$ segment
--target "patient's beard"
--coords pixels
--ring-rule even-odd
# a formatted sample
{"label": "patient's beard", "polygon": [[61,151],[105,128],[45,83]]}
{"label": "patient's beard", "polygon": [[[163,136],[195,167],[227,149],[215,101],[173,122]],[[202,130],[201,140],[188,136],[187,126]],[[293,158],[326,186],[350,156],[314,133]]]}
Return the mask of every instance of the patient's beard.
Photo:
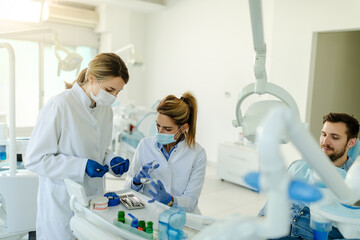
{"label": "patient's beard", "polygon": [[333,152],[333,153],[328,155],[328,157],[332,160],[330,161],[334,162],[338,159],[340,158],[345,154],[346,150],[346,143],[345,146],[341,149],[340,149],[337,151]]}

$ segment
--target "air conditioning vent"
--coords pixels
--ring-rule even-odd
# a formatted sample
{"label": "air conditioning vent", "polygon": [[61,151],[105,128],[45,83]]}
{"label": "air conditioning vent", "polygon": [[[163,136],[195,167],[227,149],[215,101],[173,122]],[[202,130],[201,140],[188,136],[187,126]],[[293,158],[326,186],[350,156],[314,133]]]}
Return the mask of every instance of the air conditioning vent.
{"label": "air conditioning vent", "polygon": [[49,4],[48,7],[48,17],[47,21],[52,22],[62,23],[74,25],[79,26],[94,28],[98,23],[99,19],[98,13],[94,10],[85,9],[81,8],[74,7],[61,5],[57,4]]}

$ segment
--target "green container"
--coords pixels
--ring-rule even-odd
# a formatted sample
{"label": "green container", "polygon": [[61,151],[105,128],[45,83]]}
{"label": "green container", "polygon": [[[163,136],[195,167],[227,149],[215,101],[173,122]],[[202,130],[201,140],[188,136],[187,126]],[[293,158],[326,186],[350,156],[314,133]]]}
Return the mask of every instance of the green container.
{"label": "green container", "polygon": [[146,231],[148,233],[153,233],[153,222],[149,221],[147,224]]}
{"label": "green container", "polygon": [[125,212],[123,211],[119,211],[118,214],[118,221],[124,223],[125,223]]}
{"label": "green container", "polygon": [[144,232],[146,230],[145,221],[144,220],[140,220],[138,226],[139,228],[143,229]]}
{"label": "green container", "polygon": [[125,218],[125,223],[123,223],[116,220],[118,219],[114,219],[113,222],[114,225],[120,228],[128,231],[138,235],[146,239],[153,239],[153,233],[149,233],[139,230],[135,228],[131,227],[131,220]]}

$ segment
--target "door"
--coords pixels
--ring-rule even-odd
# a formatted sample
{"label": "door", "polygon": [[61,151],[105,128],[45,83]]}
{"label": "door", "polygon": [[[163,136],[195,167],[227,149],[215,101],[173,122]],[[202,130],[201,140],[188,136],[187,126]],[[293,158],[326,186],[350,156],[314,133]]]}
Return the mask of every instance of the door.
{"label": "door", "polygon": [[328,32],[314,33],[311,66],[309,85],[306,120],[310,125],[310,130],[314,137],[318,140],[322,126],[322,116],[330,112],[342,112],[350,114],[360,120],[360,36],[360,31],[344,31],[340,32]]}

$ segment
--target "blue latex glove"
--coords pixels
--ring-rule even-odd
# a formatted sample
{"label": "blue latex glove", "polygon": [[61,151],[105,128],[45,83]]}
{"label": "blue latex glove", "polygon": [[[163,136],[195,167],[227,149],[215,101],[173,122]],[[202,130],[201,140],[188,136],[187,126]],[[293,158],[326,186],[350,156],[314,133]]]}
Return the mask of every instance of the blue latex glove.
{"label": "blue latex glove", "polygon": [[153,186],[157,193],[154,193],[151,189],[147,191],[152,197],[152,199],[147,202],[151,203],[154,202],[156,200],[164,204],[168,204],[172,199],[172,196],[168,193],[166,191],[161,181],[159,180],[158,179],[156,184],[153,180],[151,183],[152,187]]}
{"label": "blue latex glove", "polygon": [[103,177],[104,174],[109,171],[109,169],[107,165],[104,165],[104,166],[93,160],[89,159],[88,160],[86,166],[85,172],[92,178],[97,177]]}
{"label": "blue latex glove", "polygon": [[120,174],[121,175],[126,172],[128,171],[129,167],[129,160],[127,159],[125,160],[121,157],[114,157],[110,162],[110,167],[112,170],[116,175]]}
{"label": "blue latex glove", "polygon": [[133,178],[133,182],[138,184],[142,183],[140,181],[141,178],[151,178],[149,174],[149,169],[153,168],[154,169],[158,168],[159,167],[159,163],[153,166],[152,167],[153,161],[142,166],[142,168]]}

